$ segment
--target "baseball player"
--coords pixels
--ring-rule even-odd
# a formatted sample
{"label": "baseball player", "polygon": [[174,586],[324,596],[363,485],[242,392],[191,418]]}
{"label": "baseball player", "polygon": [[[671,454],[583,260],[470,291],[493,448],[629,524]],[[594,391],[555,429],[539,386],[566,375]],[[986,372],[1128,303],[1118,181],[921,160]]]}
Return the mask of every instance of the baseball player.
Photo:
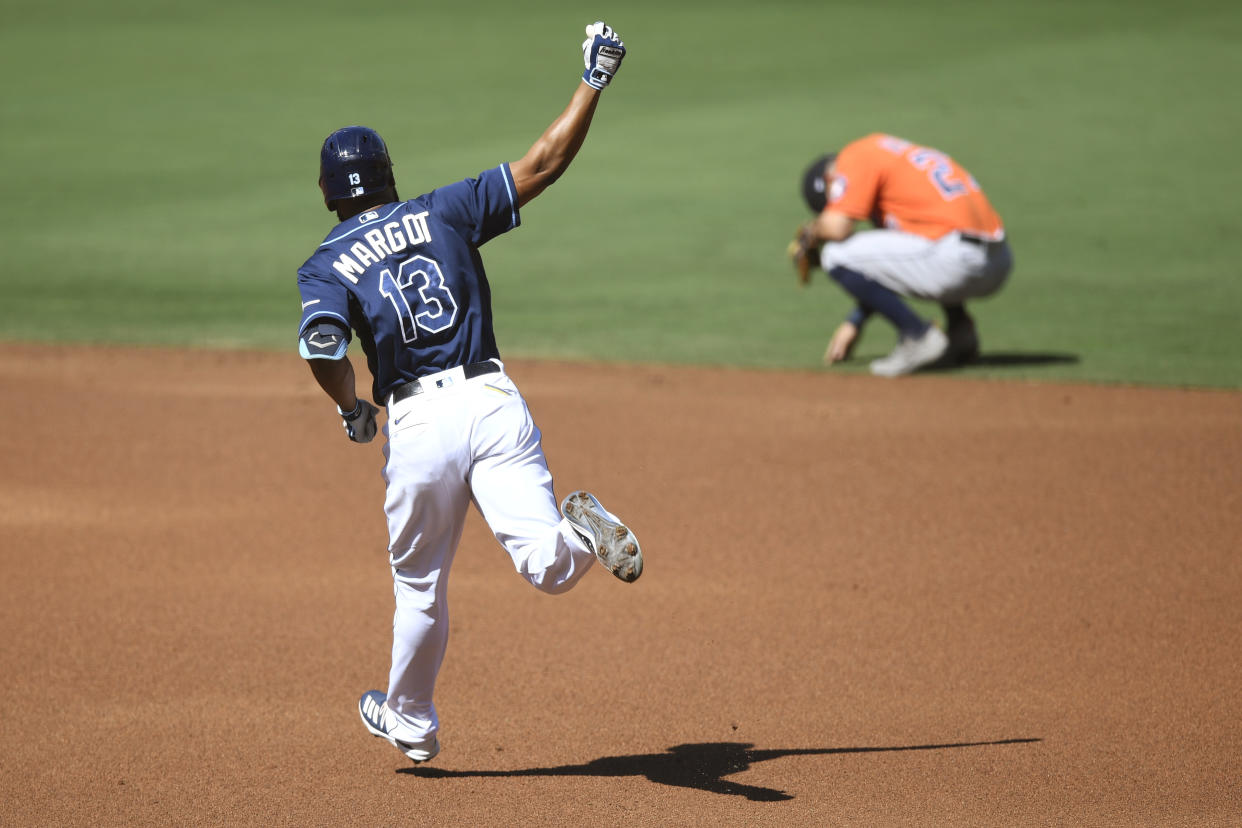
{"label": "baseball player", "polygon": [[386,144],[373,129],[352,125],[329,134],[322,147],[319,183],[326,206],[340,220],[297,273],[303,307],[297,345],[322,389],[336,404],[349,440],[363,444],[375,437],[377,407],[356,395],[354,370],[346,353],[351,337],[357,335],[373,379],[372,398],[387,409],[384,476],[389,560],[395,586],[394,636],[387,691],[369,690],[358,702],[365,728],[393,744],[415,763],[429,760],[441,750],[433,691],[448,639],[447,580],[468,507],[473,501],[522,576],[542,592],[561,593],[573,587],[597,560],[621,580],[632,583],[643,571],[643,557],[635,535],[587,491],[573,492],[557,507],[539,432],[519,391],[501,363],[493,330],[490,292],[479,250],[490,239],[519,226],[521,208],[551,185],[568,167],[585,139],[601,93],[619,69],[626,47],[611,28],[600,21],[586,28],[583,76],[568,105],[521,158],[405,201],[399,199]]}
{"label": "baseball player", "polygon": [[[834,332],[824,356],[825,365],[847,359],[866,321],[876,312],[897,328],[899,342],[890,354],[871,363],[871,373],[892,378],[935,364],[960,363],[977,357],[979,345],[975,326],[965,307],[966,300],[989,296],[1002,287],[1014,262],[1003,224],[973,177],[947,154],[890,135],[875,133],[851,142],[836,153],[817,158],[804,173],[803,197],[817,217],[803,226],[789,249],[804,284],[812,264],[817,263],[856,300],[856,307]],[[946,320],[945,332],[917,315],[901,297],[912,297],[937,302],[943,307]],[[855,233],[859,221],[869,219],[876,229]]]}

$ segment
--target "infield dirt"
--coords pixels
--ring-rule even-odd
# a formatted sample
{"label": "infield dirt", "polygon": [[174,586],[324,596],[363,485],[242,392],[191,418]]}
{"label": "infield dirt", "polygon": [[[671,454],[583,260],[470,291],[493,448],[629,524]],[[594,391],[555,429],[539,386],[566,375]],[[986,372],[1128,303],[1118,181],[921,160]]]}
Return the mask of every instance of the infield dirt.
{"label": "infield dirt", "polygon": [[382,514],[381,443],[353,446],[300,360],[290,354],[0,345],[2,594],[0,822],[6,825],[1228,825],[1242,822],[1242,393],[971,381],[944,375],[888,381],[852,376],[513,361],[508,366],[539,422],[559,495],[586,487],[634,527],[644,546],[646,573],[631,586],[598,571],[565,596],[542,596],[522,581],[477,514],[472,512],[450,582],[451,640],[438,691],[445,751],[417,770],[358,722],[357,696],[385,684],[393,609]]}

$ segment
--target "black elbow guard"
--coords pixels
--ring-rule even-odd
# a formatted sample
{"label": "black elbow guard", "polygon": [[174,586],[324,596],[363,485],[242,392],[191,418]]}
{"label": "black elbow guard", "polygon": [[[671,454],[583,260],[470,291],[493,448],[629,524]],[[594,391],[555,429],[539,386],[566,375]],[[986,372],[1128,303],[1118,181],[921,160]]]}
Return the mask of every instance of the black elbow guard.
{"label": "black elbow guard", "polygon": [[350,340],[349,331],[337,321],[325,318],[312,321],[301,334],[298,346],[299,354],[305,359],[323,359],[338,360],[345,356]]}

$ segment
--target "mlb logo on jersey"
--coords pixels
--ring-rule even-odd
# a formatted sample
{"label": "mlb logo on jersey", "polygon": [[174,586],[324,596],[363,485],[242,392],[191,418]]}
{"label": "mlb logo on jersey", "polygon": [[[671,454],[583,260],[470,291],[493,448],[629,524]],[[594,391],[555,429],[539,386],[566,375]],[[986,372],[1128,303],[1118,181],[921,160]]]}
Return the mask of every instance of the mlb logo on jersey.
{"label": "mlb logo on jersey", "polygon": [[371,211],[361,214],[358,218],[359,223],[365,223],[378,218],[379,216],[378,212]]}

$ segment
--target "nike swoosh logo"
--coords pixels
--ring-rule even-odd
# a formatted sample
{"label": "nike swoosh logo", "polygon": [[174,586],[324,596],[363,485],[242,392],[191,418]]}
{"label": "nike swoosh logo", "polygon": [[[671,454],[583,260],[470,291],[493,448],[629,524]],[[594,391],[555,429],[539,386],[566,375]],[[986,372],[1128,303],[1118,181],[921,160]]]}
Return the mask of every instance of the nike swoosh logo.
{"label": "nike swoosh logo", "polygon": [[317,299],[313,299],[302,303],[301,307],[304,311],[308,307],[318,303],[322,300]]}
{"label": "nike swoosh logo", "polygon": [[[390,417],[388,422],[390,426],[400,426],[405,419],[414,412],[410,411],[406,411],[395,417]],[[410,425],[413,427],[422,426],[427,426],[427,420],[416,417],[414,422]]]}

